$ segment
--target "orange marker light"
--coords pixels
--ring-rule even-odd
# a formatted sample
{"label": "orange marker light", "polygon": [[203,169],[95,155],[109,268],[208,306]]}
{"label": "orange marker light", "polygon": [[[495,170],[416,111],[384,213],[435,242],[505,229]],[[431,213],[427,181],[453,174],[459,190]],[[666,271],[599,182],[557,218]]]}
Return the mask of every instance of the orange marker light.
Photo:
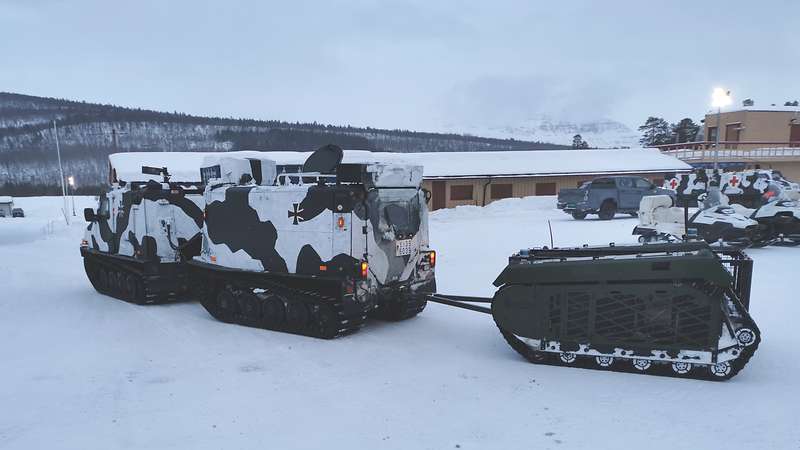
{"label": "orange marker light", "polygon": [[210,258],[210,260],[212,263],[216,263],[217,259],[217,257],[213,255],[211,255]]}
{"label": "orange marker light", "polygon": [[428,255],[429,261],[431,267],[435,267],[436,261],[436,253],[435,251],[431,251]]}
{"label": "orange marker light", "polygon": [[81,247],[88,247],[88,241],[84,239],[81,242]]}
{"label": "orange marker light", "polygon": [[323,271],[327,271],[327,265],[320,265],[319,268],[319,270],[325,272]]}
{"label": "orange marker light", "polygon": [[345,221],[343,216],[342,218],[341,215],[337,220],[337,225],[339,229],[343,229],[345,225]]}
{"label": "orange marker light", "polygon": [[360,267],[360,274],[362,279],[367,279],[369,269],[368,264],[366,261],[362,261]]}

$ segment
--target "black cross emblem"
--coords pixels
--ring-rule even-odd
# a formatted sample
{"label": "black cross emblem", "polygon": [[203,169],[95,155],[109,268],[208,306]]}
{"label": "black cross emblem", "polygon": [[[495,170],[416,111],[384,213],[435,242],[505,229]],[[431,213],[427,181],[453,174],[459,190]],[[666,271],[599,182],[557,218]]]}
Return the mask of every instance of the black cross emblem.
{"label": "black cross emblem", "polygon": [[288,217],[293,219],[293,225],[298,225],[300,221],[301,223],[305,219],[299,215],[304,211],[303,209],[299,209],[299,204],[297,203],[293,203],[293,212],[292,210],[288,211]]}

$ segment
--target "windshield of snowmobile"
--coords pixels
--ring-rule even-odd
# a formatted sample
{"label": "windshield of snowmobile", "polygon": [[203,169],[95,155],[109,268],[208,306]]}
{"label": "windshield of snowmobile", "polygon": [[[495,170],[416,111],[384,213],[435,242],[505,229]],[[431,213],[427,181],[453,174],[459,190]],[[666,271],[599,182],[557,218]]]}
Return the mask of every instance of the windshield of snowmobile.
{"label": "windshield of snowmobile", "polygon": [[419,189],[411,188],[394,188],[390,189],[380,189],[371,191],[369,195],[370,211],[370,219],[374,220],[373,224],[384,236],[385,240],[409,238],[418,232],[420,225],[421,202],[424,202],[424,195]]}

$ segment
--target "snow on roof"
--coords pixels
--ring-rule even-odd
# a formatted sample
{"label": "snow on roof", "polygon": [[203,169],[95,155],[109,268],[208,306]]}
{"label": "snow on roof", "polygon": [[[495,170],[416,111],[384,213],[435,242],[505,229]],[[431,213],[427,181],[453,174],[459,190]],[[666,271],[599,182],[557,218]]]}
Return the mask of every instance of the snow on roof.
{"label": "snow on roof", "polygon": [[424,166],[424,176],[428,178],[502,176],[554,176],[578,174],[582,175],[667,172],[691,170],[691,166],[672,156],[666,155],[655,149],[638,149],[589,150],[560,150],[468,152],[406,153],[391,155],[399,160],[403,160]]}
{"label": "snow on roof", "polygon": [[[734,104],[721,108],[721,112],[725,113],[742,111],[757,112],[789,112],[800,113],[800,107],[796,106],[788,106],[773,104],[768,105],[766,104],[755,104],[751,106],[744,106],[740,104]],[[717,109],[714,108],[707,111],[706,115],[712,115],[717,113]]]}
{"label": "snow on roof", "polygon": [[[161,176],[141,174],[141,166],[160,167],[167,167],[173,181],[200,182],[200,170],[206,157],[217,157],[221,156],[260,159],[269,159],[275,161],[277,165],[302,165],[312,152],[284,151],[272,151],[268,152],[254,151],[235,151],[233,152],[135,152],[117,153],[109,155],[109,162],[116,171],[117,179],[127,181],[145,181],[152,180],[161,181]],[[389,155],[388,154],[357,150],[346,150],[343,162],[348,163],[359,163],[378,162],[385,159],[376,155]]]}
{"label": "snow on roof", "polygon": [[[378,162],[423,165],[425,178],[461,178],[494,176],[509,177],[534,176],[587,175],[689,171],[692,167],[672,156],[664,154],[656,149],[636,149],[588,150],[548,150],[526,151],[396,153],[346,150],[343,163],[363,163]],[[114,153],[108,157],[120,180],[141,181],[160,178],[141,174],[141,166],[167,167],[174,181],[199,181],[199,170],[205,157],[213,155],[220,156],[220,153],[189,152],[157,153],[153,152]],[[272,159],[279,165],[302,164],[312,152],[278,151],[263,152],[253,151],[226,152],[224,156],[264,159]]]}
{"label": "snow on roof", "polygon": [[0,196],[0,204],[13,203],[13,198],[9,196]]}

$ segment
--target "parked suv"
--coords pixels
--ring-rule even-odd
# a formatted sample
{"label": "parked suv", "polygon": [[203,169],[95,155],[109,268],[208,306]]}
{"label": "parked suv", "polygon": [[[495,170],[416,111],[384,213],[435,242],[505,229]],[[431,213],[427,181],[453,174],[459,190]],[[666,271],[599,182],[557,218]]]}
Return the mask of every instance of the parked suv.
{"label": "parked suv", "polygon": [[11,212],[12,217],[15,218],[21,218],[25,217],[24,212],[22,208],[13,208]]}
{"label": "parked suv", "polygon": [[578,220],[582,220],[589,214],[598,214],[600,219],[607,220],[612,219],[616,213],[626,213],[635,217],[642,197],[652,195],[675,195],[671,190],[659,188],[648,180],[640,177],[624,176],[612,176],[595,179],[582,185],[576,189],[561,189],[558,194],[557,207]]}

